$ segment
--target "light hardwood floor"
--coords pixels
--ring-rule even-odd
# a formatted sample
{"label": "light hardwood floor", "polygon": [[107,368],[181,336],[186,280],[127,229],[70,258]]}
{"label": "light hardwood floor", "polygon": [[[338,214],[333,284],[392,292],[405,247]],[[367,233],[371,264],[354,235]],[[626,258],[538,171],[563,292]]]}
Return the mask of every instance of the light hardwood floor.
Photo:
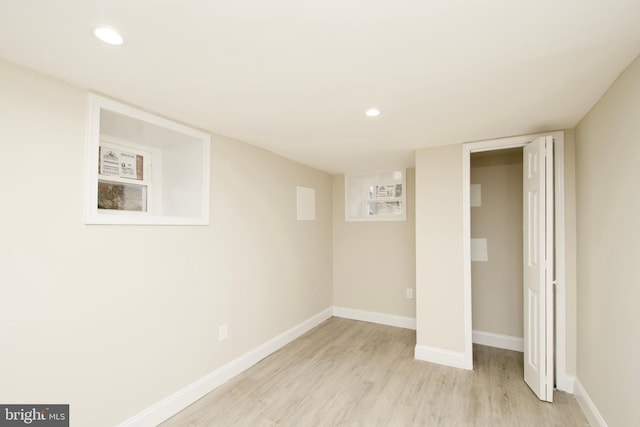
{"label": "light hardwood floor", "polygon": [[573,396],[560,392],[555,393],[554,404],[540,402],[523,382],[523,353],[474,345],[474,372],[414,360],[415,331],[337,318],[332,318],[265,359],[165,422],[162,426],[398,426],[589,426]]}

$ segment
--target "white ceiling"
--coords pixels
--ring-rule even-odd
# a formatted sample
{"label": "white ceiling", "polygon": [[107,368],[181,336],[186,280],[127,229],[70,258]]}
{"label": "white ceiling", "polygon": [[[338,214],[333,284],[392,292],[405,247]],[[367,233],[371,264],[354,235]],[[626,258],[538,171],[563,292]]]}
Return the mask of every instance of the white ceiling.
{"label": "white ceiling", "polygon": [[[415,148],[574,127],[622,71],[640,52],[640,0],[321,0],[0,0],[0,57],[177,120],[262,147],[289,158],[332,173],[392,168],[411,165]],[[93,28],[106,24],[119,30],[128,41],[121,47],[107,46],[93,37]],[[365,118],[364,111],[374,105],[383,111],[378,118]]]}

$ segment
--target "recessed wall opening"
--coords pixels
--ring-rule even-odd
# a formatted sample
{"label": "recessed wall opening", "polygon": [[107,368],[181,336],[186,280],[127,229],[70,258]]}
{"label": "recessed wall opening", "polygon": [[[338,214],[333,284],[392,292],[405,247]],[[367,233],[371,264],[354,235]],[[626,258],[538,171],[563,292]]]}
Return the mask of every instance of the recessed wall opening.
{"label": "recessed wall opening", "polygon": [[[520,346],[517,332],[522,331],[524,356],[524,380],[540,399],[551,402],[553,398],[553,389],[568,390],[571,384],[566,372],[565,240],[564,205],[564,133],[559,131],[546,134],[529,135],[463,144],[463,240],[465,315],[465,367],[473,370],[473,342],[492,346],[518,350]],[[496,318],[504,316],[505,312],[482,313],[486,304],[499,304],[498,298],[483,297],[480,287],[482,273],[478,263],[489,263],[497,246],[484,236],[478,234],[491,232],[482,230],[476,218],[472,237],[472,216],[487,200],[489,193],[473,180],[479,179],[477,173],[472,176],[472,157],[476,172],[480,164],[491,165],[500,163],[494,156],[508,156],[511,149],[522,150],[521,176],[522,192],[513,205],[514,210],[522,206],[520,228],[511,232],[517,240],[522,235],[520,261],[522,268],[522,327],[513,316],[512,330],[495,322]],[[509,267],[502,267],[502,275],[507,275]],[[480,330],[490,328],[503,333]],[[472,286],[472,275],[477,283]],[[514,157],[511,162],[521,163]],[[503,180],[511,180],[503,174]]]}
{"label": "recessed wall opening", "polygon": [[473,343],[523,352],[523,235],[522,230],[523,208],[523,147],[507,149],[472,153],[470,162],[471,198],[470,216],[471,220],[471,271]]}

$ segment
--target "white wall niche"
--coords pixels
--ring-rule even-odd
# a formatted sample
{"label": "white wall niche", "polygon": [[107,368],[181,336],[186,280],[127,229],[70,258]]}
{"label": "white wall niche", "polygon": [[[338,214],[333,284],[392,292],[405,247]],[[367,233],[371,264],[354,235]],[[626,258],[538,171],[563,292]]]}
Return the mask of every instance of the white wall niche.
{"label": "white wall niche", "polygon": [[85,194],[85,224],[205,225],[209,224],[210,160],[210,136],[206,133],[91,93],[88,98],[89,113],[87,130]]}
{"label": "white wall niche", "polygon": [[345,222],[371,221],[406,221],[406,170],[397,170],[362,173],[353,173],[345,174]]}

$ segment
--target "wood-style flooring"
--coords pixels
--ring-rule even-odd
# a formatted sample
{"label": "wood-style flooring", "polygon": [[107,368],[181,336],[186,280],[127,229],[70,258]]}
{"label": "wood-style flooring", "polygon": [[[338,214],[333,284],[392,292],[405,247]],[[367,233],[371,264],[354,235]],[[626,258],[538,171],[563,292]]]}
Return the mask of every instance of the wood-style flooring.
{"label": "wood-style flooring", "polygon": [[474,346],[474,372],[414,360],[415,331],[339,318],[331,318],[217,389],[165,422],[162,426],[375,426],[589,426],[573,395],[556,391],[553,403],[540,402],[524,383],[522,353],[482,346]]}

